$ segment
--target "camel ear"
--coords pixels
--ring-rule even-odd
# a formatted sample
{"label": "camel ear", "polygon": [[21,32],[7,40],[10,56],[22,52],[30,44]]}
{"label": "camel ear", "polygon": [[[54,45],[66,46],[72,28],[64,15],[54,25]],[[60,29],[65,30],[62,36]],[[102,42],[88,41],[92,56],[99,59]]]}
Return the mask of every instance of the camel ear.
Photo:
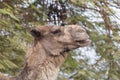
{"label": "camel ear", "polygon": [[39,31],[35,29],[32,29],[30,32],[33,37],[36,38],[41,38],[42,37],[42,33]]}

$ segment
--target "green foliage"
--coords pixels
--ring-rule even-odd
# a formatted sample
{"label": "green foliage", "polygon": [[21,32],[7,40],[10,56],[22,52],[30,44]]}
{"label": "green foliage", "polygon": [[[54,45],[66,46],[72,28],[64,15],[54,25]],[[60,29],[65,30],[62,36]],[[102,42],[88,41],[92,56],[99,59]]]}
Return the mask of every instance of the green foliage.
{"label": "green foliage", "polygon": [[11,6],[6,3],[0,3],[0,4],[4,6],[1,7],[5,7],[0,9],[0,18],[1,16],[0,25],[0,71],[3,72],[8,73],[12,75],[15,75],[23,65],[24,63],[24,56],[26,52],[27,48],[26,50],[27,43],[30,43],[31,42],[31,38],[26,28],[22,27],[21,23],[18,22],[21,21],[17,18],[15,13],[14,13],[16,9],[13,9],[13,6]]}
{"label": "green foliage", "polygon": [[17,21],[19,21],[14,15],[11,11],[10,9],[5,9],[7,10],[3,9],[0,9],[0,13],[6,15],[8,15],[13,19]]}

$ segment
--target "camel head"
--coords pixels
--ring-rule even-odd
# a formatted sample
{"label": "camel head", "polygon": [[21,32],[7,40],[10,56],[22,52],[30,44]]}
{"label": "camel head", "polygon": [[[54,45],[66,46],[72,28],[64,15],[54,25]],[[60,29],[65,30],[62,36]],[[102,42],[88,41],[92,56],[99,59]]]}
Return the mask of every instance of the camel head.
{"label": "camel head", "polygon": [[41,44],[47,52],[48,52],[52,55],[60,55],[62,53],[70,51],[77,48],[86,46],[90,44],[90,42],[88,34],[87,34],[85,29],[82,27],[78,25],[65,25],[67,26],[62,27],[64,26],[41,26],[36,28],[32,30],[31,29],[31,33],[35,40],[34,45],[37,46],[39,45],[37,44]]}

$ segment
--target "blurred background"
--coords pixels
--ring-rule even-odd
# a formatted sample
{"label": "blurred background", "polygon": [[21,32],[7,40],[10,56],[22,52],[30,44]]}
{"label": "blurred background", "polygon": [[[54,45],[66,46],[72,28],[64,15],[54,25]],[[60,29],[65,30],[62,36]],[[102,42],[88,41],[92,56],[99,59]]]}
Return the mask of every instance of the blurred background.
{"label": "blurred background", "polygon": [[77,49],[69,53],[69,55],[65,62],[62,66],[57,80],[120,80],[120,0],[0,0],[0,72],[11,75],[17,75],[19,71],[21,71],[25,62],[25,55],[29,46],[31,46],[32,41],[33,39],[31,35],[29,33],[30,29],[34,28],[34,27],[47,24],[60,26],[72,24],[77,24],[82,26],[86,29],[88,34],[90,35],[90,39],[92,40],[92,44],[89,46],[82,48]]}

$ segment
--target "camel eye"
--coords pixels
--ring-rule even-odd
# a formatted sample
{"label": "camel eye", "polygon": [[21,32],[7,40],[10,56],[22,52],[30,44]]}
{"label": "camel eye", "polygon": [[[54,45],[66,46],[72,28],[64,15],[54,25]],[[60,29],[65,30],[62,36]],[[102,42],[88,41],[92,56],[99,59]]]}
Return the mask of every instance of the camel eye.
{"label": "camel eye", "polygon": [[55,34],[60,34],[62,32],[60,30],[56,30],[51,33]]}

